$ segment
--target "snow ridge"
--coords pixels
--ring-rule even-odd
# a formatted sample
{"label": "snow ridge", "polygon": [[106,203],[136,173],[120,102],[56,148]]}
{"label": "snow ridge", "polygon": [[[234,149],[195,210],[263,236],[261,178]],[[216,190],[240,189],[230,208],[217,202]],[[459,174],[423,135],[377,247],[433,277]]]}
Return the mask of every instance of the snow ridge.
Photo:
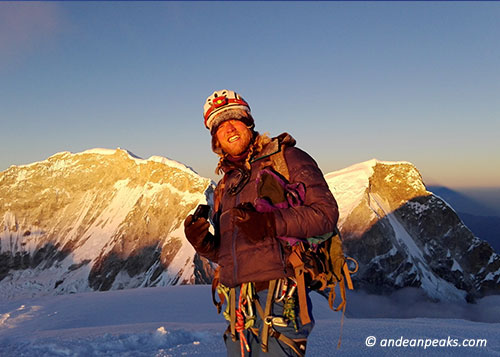
{"label": "snow ridge", "polygon": [[0,296],[7,299],[22,296],[72,293],[81,291],[130,288],[141,286],[194,283],[195,275],[194,250],[184,236],[183,219],[201,203],[207,203],[213,190],[213,181],[202,177],[178,162],[157,156],[146,161],[125,150],[119,149],[114,150],[97,148],[76,154],[65,152],[54,155],[44,161],[21,167],[12,167],[1,175],[0,199],[8,204],[0,206],[0,252],[5,253],[10,269],[0,277]]}
{"label": "snow ridge", "polygon": [[338,225],[344,240],[344,248],[347,254],[362,262],[359,273],[353,277],[355,283],[368,287],[370,291],[383,291],[408,286],[419,286],[432,299],[446,301],[462,301],[485,291],[498,292],[499,288],[494,286],[495,281],[500,281],[500,266],[495,258],[497,255],[488,244],[473,236],[460,220],[453,209],[443,200],[427,191],[419,171],[409,162],[390,162],[373,159],[325,175],[326,180],[339,206],[339,218]]}

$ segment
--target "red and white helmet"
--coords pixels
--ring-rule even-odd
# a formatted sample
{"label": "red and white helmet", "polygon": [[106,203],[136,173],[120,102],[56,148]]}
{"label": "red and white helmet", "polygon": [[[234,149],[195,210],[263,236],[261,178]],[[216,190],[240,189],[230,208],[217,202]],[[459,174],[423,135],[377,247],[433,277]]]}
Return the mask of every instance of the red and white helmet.
{"label": "red and white helmet", "polygon": [[241,112],[242,109],[248,115],[243,116],[240,114],[231,119],[237,119],[243,121],[248,125],[253,126],[253,119],[251,116],[251,111],[247,102],[236,92],[224,89],[222,90],[216,91],[206,99],[204,106],[204,121],[205,125],[211,132],[213,135],[213,129],[216,129],[222,122],[231,118],[230,114],[221,116],[220,114],[228,111],[238,109],[237,112]]}

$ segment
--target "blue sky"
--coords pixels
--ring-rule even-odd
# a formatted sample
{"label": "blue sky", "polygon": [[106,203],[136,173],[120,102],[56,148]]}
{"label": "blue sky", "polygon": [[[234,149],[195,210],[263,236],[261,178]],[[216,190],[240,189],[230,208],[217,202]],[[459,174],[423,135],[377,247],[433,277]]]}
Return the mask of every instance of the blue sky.
{"label": "blue sky", "polygon": [[218,179],[213,172],[218,158],[210,151],[210,137],[203,125],[202,111],[204,100],[214,90],[226,88],[236,90],[249,102],[259,131],[277,135],[284,131],[293,135],[300,146],[316,159],[325,173],[373,158],[392,161],[409,161],[416,165],[428,183],[459,187],[500,186],[500,50],[500,3],[496,2],[175,2],[70,2],[18,3],[0,2],[0,119],[1,125],[0,170],[45,159],[56,152],[65,151],[77,152],[96,147],[125,148],[144,158],[154,155],[166,156],[191,166],[202,175]]}

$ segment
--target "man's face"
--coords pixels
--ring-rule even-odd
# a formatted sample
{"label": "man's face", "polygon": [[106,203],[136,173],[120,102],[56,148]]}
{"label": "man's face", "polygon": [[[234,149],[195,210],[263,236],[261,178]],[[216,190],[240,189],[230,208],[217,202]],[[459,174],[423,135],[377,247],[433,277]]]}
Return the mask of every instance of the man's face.
{"label": "man's face", "polygon": [[248,127],[242,122],[240,120],[230,119],[220,124],[215,134],[220,146],[224,152],[232,156],[237,156],[241,154],[246,151],[251,141],[252,133]]}

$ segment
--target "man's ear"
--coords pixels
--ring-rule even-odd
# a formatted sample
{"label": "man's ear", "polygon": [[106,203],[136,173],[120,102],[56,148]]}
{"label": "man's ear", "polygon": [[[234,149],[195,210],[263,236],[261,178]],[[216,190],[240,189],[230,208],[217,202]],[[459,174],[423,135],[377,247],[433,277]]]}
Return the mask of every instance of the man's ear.
{"label": "man's ear", "polygon": [[220,155],[224,154],[223,153],[222,148],[221,150],[220,144],[215,134],[214,136],[213,134],[211,143],[212,147],[212,151],[217,154]]}

